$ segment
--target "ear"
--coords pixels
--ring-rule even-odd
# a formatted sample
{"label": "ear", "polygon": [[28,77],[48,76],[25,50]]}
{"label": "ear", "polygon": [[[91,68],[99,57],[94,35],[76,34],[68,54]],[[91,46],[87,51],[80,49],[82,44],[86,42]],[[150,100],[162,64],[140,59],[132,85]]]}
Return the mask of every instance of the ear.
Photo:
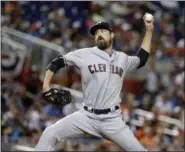
{"label": "ear", "polygon": [[115,36],[113,32],[111,32],[111,38],[114,39],[114,35]]}

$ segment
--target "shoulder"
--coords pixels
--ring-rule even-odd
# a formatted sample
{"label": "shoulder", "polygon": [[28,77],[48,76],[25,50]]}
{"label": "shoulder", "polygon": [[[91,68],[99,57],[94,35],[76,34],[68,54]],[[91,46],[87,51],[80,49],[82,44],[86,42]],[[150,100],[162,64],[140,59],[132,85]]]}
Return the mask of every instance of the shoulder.
{"label": "shoulder", "polygon": [[80,48],[82,49],[77,49],[70,52],[65,55],[66,56],[72,56],[70,55],[75,56],[82,56],[88,54],[91,50],[91,48]]}
{"label": "shoulder", "polygon": [[75,50],[74,52],[84,54],[91,52],[94,48],[93,47],[89,47],[87,48],[83,48]]}
{"label": "shoulder", "polygon": [[120,51],[115,51],[117,55],[123,58],[127,58],[129,56],[125,53]]}

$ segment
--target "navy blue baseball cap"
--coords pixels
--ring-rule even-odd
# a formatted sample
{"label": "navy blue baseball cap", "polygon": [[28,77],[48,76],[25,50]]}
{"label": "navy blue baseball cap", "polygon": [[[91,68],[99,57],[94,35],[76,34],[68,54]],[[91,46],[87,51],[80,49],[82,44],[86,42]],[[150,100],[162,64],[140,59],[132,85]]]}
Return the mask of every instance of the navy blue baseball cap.
{"label": "navy blue baseball cap", "polygon": [[94,36],[97,29],[106,29],[112,32],[112,29],[111,29],[109,24],[106,22],[98,22],[90,28],[89,33],[93,36]]}

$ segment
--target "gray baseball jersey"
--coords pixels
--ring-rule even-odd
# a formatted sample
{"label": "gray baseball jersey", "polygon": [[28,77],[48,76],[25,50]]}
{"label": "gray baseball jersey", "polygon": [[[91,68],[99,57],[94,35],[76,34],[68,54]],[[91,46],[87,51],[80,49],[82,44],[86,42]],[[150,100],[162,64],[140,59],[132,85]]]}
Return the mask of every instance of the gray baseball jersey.
{"label": "gray baseball jersey", "polygon": [[[114,51],[111,56],[104,51],[100,50],[96,47],[82,49],[69,53],[64,56],[65,62],[69,65],[74,65],[81,70],[82,78],[82,88],[84,104],[86,106],[98,109],[104,109],[113,107],[114,105],[118,105],[121,101],[119,96],[122,86],[122,82],[126,72],[131,70],[136,69],[140,62],[138,57],[132,57],[125,54],[121,52]],[[83,133],[87,133],[99,137],[103,137],[112,141],[118,145],[122,148],[127,151],[145,151],[145,149],[138,141],[135,137],[131,130],[126,125],[122,119],[120,110],[114,110],[107,114],[96,115],[96,114],[88,112],[82,108],[78,111],[61,119],[51,126],[46,128],[41,137],[35,149],[38,151],[48,151],[54,150],[57,142]]]}
{"label": "gray baseball jersey", "polygon": [[96,47],[91,47],[93,48],[88,48],[80,49],[76,51],[68,53],[64,57],[68,65],[74,65],[80,69],[81,70],[82,78],[82,88],[84,103],[86,106],[91,107],[98,109],[103,109],[112,107],[119,104],[121,100],[120,99],[120,93],[122,86],[122,82],[126,72],[134,69],[138,66],[140,61],[138,57],[136,56],[129,56],[122,52],[115,51],[114,50],[112,55],[111,56],[107,53],[106,52],[101,50]]}

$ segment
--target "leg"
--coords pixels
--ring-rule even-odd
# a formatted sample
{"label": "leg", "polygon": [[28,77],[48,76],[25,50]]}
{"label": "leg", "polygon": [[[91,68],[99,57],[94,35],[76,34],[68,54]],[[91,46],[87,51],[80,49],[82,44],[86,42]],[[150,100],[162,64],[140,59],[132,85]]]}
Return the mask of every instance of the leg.
{"label": "leg", "polygon": [[102,132],[105,137],[106,138],[117,144],[119,146],[126,151],[146,151],[146,150],[139,142],[127,125],[125,124],[121,118],[122,117],[118,117],[110,120],[105,120],[105,122],[102,122],[102,129],[101,127]]}
{"label": "leg", "polygon": [[82,134],[85,132],[96,136],[100,136],[96,131],[93,126],[92,120],[89,119],[86,115],[81,112],[78,111],[74,113],[70,115],[69,115],[62,119],[58,121],[50,127],[46,128],[41,137],[35,149],[37,151],[50,151],[55,150],[55,146],[57,142],[62,140],[65,138],[72,137],[77,135]]}

